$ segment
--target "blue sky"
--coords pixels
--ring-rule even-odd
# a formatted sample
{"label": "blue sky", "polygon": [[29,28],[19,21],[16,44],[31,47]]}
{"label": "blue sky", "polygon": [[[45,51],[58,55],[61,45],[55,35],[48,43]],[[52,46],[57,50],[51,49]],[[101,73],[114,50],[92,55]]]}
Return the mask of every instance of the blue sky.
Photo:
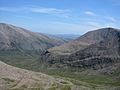
{"label": "blue sky", "polygon": [[96,29],[105,27],[109,27],[120,28],[120,0],[0,0],[0,22],[7,23],[23,27],[30,30],[35,32],[39,32],[53,34],[82,34],[88,31]]}

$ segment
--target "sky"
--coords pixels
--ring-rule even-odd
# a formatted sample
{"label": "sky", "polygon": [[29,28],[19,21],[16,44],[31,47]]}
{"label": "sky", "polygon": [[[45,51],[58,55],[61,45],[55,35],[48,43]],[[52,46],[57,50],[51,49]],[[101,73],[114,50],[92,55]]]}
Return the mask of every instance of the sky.
{"label": "sky", "polygon": [[120,28],[120,0],[0,0],[0,22],[2,23],[6,23],[14,25],[25,28],[32,31],[37,32],[45,33],[50,34],[80,34],[80,35],[92,30],[93,30],[106,27]]}

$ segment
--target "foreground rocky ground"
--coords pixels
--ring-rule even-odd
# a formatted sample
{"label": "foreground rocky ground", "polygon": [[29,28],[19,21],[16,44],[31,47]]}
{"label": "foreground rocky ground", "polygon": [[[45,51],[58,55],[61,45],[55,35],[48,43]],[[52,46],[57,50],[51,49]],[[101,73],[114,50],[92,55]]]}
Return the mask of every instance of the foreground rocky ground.
{"label": "foreground rocky ground", "polygon": [[0,61],[0,90],[119,90],[119,87],[118,89],[113,87],[109,87],[97,85],[97,84],[95,85],[81,81],[72,79],[70,78],[58,77],[54,77],[41,73],[31,71],[22,69],[8,65]]}
{"label": "foreground rocky ground", "polygon": [[0,62],[0,90],[68,90],[74,86],[71,82],[61,79],[57,78],[52,78],[54,77],[50,76],[40,73],[30,71],[17,68],[6,64],[2,62]]}

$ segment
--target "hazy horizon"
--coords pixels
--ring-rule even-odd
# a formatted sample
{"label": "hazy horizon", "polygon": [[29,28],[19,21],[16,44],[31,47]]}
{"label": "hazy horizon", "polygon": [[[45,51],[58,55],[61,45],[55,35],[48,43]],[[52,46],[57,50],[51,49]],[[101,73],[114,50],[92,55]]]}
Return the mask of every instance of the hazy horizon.
{"label": "hazy horizon", "polygon": [[0,22],[4,23],[8,23],[14,25],[25,28],[32,31],[37,32],[45,33],[50,34],[74,34],[81,35],[88,31],[93,30],[100,28],[111,27],[116,28],[120,28],[120,19],[119,14],[120,14],[118,10],[120,9],[120,1],[116,0],[91,0],[86,0],[82,1],[78,0],[50,0],[52,1],[46,0],[40,0],[36,1],[32,0],[1,0],[0,3]]}

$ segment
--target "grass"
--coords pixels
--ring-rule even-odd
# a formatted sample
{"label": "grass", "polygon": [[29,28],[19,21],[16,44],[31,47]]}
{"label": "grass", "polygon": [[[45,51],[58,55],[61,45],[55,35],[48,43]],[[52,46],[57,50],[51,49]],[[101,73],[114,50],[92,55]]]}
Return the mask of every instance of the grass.
{"label": "grass", "polygon": [[56,90],[58,88],[56,87],[51,87],[46,90]]}
{"label": "grass", "polygon": [[59,90],[57,89],[62,90],[71,90],[71,86],[69,85],[62,85],[64,84],[60,85],[53,84],[52,87],[51,87],[46,90]]}
{"label": "grass", "polygon": [[71,87],[67,85],[63,86],[62,85],[61,90],[71,90]]}
{"label": "grass", "polygon": [[17,88],[15,88],[13,89],[10,90],[24,90],[26,89]]}
{"label": "grass", "polygon": [[8,82],[14,82],[14,80],[7,78],[1,78],[4,80]]}
{"label": "grass", "polygon": [[78,74],[75,74],[76,70],[80,72],[80,71],[84,71],[85,69],[78,70],[73,68],[74,69],[67,68],[69,69],[64,70],[66,69],[61,69],[63,70],[59,69],[55,70],[56,69],[49,70],[44,73],[57,77],[59,77],[72,82],[74,84],[80,86],[80,85],[94,89],[98,88],[99,87],[108,87],[106,86],[111,87],[120,87],[120,80],[118,79],[117,78],[118,75],[119,77],[120,73],[118,72],[116,72],[115,76],[114,74],[112,75],[100,75],[90,76],[86,75],[86,76]]}
{"label": "grass", "polygon": [[26,90],[45,90],[43,88],[37,87],[35,88],[29,88]]}
{"label": "grass", "polygon": [[39,55],[33,54],[29,55],[22,53],[18,51],[11,51],[13,52],[9,51],[0,51],[0,60],[4,62],[13,66],[20,67],[18,68],[28,69],[32,70],[32,66],[31,68],[32,64],[37,63],[37,61],[39,57]]}

